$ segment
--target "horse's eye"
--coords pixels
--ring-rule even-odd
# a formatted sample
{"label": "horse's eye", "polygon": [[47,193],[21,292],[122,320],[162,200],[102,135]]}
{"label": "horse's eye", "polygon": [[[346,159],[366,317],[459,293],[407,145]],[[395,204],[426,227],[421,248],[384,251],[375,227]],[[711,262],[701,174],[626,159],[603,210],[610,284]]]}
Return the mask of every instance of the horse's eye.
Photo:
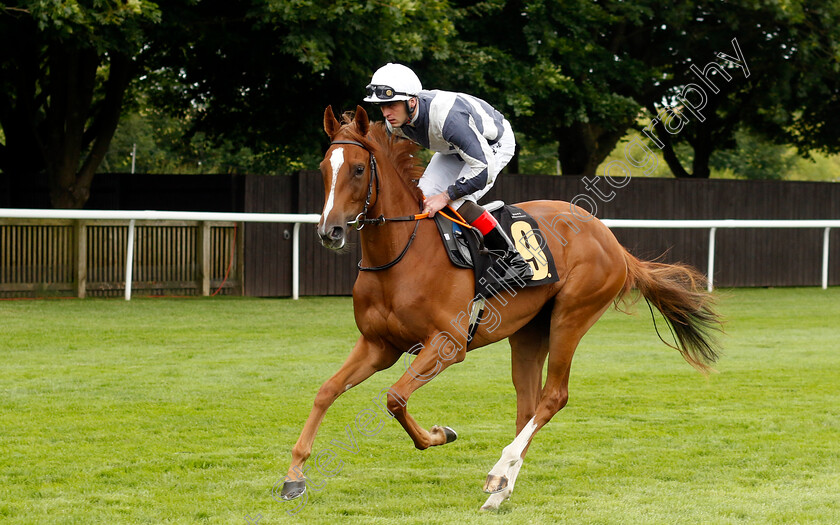
{"label": "horse's eye", "polygon": [[354,176],[358,177],[362,175],[364,173],[365,169],[366,168],[362,165],[356,165],[354,171]]}

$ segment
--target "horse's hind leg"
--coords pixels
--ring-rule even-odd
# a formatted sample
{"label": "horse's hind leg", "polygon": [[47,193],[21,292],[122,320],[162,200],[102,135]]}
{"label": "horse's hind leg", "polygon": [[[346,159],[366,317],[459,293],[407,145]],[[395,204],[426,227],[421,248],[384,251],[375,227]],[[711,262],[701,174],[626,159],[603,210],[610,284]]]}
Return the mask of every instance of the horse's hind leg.
{"label": "horse's hind leg", "polygon": [[[542,388],[542,371],[549,348],[549,323],[548,312],[544,312],[509,338],[511,349],[512,377],[517,396],[516,434],[519,434],[526,424],[535,414]],[[504,475],[508,480],[507,486],[499,492],[490,495],[481,510],[493,510],[510,497],[525,454],[527,450],[527,445],[521,458],[510,465]]]}
{"label": "horse's hind leg", "polygon": [[491,494],[501,492],[510,484],[508,473],[516,463],[520,462],[535,433],[546,424],[560,410],[564,407],[568,399],[568,381],[573,354],[581,338],[609,306],[620,284],[615,286],[603,287],[592,291],[568,289],[555,299],[555,305],[552,311],[550,326],[548,368],[546,382],[533,416],[518,433],[514,441],[504,448],[501,457],[488,474],[483,490]]}

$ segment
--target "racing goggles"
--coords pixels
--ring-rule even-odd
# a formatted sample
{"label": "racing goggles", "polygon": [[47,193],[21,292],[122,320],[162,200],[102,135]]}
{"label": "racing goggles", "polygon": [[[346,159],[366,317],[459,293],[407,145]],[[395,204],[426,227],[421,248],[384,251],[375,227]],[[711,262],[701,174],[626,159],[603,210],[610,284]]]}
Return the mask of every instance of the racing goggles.
{"label": "racing goggles", "polygon": [[381,100],[388,100],[393,99],[396,95],[413,96],[408,93],[395,91],[392,87],[388,86],[370,84],[366,86],[366,93],[368,97],[372,97],[374,95]]}

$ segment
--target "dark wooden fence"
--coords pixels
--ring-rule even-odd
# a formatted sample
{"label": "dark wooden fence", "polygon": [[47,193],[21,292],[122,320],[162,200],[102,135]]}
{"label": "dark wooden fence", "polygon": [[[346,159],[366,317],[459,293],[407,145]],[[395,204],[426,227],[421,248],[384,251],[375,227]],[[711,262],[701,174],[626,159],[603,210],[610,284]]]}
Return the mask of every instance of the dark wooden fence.
{"label": "dark wooden fence", "polygon": [[[0,219],[0,298],[59,296],[122,297],[125,291],[126,259],[128,231],[127,221],[86,221],[59,219]],[[206,295],[212,291],[227,295],[242,294],[240,263],[242,258],[236,238],[236,224],[227,222],[167,221],[139,221],[136,230],[132,286],[134,295]]]}
{"label": "dark wooden fence", "polygon": [[[580,177],[533,175],[502,175],[483,202],[498,199],[511,203],[540,199],[572,200],[577,197],[600,218],[655,219],[840,219],[840,183],[651,179],[636,177],[618,189],[601,177],[594,186]],[[99,175],[88,208],[313,213],[320,213],[325,198],[319,172],[304,172],[288,176],[229,176]],[[716,286],[819,286],[821,277],[822,229],[718,229],[716,238],[715,281]],[[242,260],[235,266],[242,271],[231,276],[231,281],[242,284],[234,289],[249,296],[291,296],[292,224],[247,224],[243,227],[244,243]],[[319,246],[314,225],[302,225],[300,295],[350,295],[360,254],[357,234],[353,232],[346,253],[336,254]],[[706,273],[708,252],[708,230],[614,229],[617,238],[635,255],[648,259],[662,256],[665,262],[687,262]],[[44,185],[0,176],[0,205],[8,207],[49,207]],[[56,267],[33,260],[47,280],[68,280],[70,272],[68,231],[59,232],[45,241],[52,252],[64,257]],[[829,285],[840,285],[840,228],[831,231]],[[229,241],[220,239],[213,251],[213,285],[223,274],[222,262],[230,260]],[[181,276],[174,270],[172,281],[197,281],[194,271]],[[11,277],[0,268],[0,289],[9,288]],[[37,283],[28,277],[31,291],[50,288]],[[3,250],[9,251],[11,229],[3,239]],[[187,248],[196,244],[188,234],[185,241]],[[104,281],[96,286],[104,289],[110,286]],[[31,256],[21,252],[18,261]],[[161,278],[150,274],[150,282]]]}
{"label": "dark wooden fence", "polygon": [[[123,296],[125,288],[125,263],[128,221],[85,221],[0,218],[0,297],[67,296]],[[243,294],[242,269],[244,244],[234,223],[202,223],[195,221],[137,221],[132,285],[133,295],[201,295],[209,292],[228,295]],[[245,183],[245,176],[215,175],[182,176],[134,174],[100,174],[94,179],[88,209],[128,210],[242,211],[244,203],[242,193]],[[22,208],[50,208],[49,193],[44,178],[0,175],[0,206]]]}
{"label": "dark wooden fence", "polygon": [[[249,223],[245,225],[246,238],[245,274],[244,278],[246,295],[261,296],[291,296],[292,224],[265,224]],[[300,280],[300,295],[347,295],[351,293],[357,272],[356,264],[360,256],[360,248],[357,243],[352,241],[344,253],[337,254],[322,247],[318,241],[315,224],[302,224],[301,229],[300,254],[301,267]],[[282,177],[248,177],[245,186],[245,212],[321,213],[324,200],[320,174],[306,172],[294,176]]]}
{"label": "dark wooden fence", "polygon": [[[840,184],[809,182],[651,179],[634,178],[621,188],[614,188],[600,178],[594,187],[580,177],[533,175],[502,175],[483,202],[499,199],[512,203],[538,199],[571,200],[580,195],[589,197],[596,206],[595,214],[600,218],[649,219],[840,219]],[[781,229],[718,229],[716,236],[715,286],[820,286],[823,229]],[[287,296],[291,294],[291,225],[250,225],[246,225],[246,294],[258,296]],[[351,234],[351,245],[345,253],[336,254],[319,246],[313,225],[304,225],[301,248],[301,295],[346,295],[351,293],[360,254],[356,234]],[[324,197],[320,172],[304,172],[292,177],[248,177],[244,188],[246,211],[261,212],[321,213]],[[707,269],[709,230],[614,229],[618,240],[637,256],[649,259],[659,257],[666,262],[685,262],[705,273]],[[831,231],[829,285],[840,285],[840,228]],[[582,206],[589,206],[585,197],[581,197]]]}

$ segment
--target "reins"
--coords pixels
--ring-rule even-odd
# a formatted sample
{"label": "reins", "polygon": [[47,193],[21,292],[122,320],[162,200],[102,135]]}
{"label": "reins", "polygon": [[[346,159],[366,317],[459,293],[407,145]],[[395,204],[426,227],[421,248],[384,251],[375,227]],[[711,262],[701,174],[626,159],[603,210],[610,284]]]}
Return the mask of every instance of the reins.
{"label": "reins", "polygon": [[[364,226],[369,224],[378,226],[383,225],[387,222],[402,222],[415,221],[415,228],[407,243],[401,253],[392,261],[383,265],[371,267],[363,267],[360,260],[357,265],[360,271],[379,271],[387,269],[399,263],[404,257],[415,238],[419,227],[419,221],[429,217],[429,213],[423,213],[405,216],[387,218],[382,214],[376,218],[368,218],[367,214],[370,206],[375,182],[377,199],[380,193],[380,182],[374,153],[361,142],[350,140],[337,140],[330,142],[331,145],[340,144],[355,145],[364,149],[370,154],[370,168],[371,174],[363,210],[358,214],[354,220],[347,223],[358,231],[362,230]],[[456,210],[452,209],[458,220],[441,211],[437,212],[447,219],[468,229],[473,229]]]}

